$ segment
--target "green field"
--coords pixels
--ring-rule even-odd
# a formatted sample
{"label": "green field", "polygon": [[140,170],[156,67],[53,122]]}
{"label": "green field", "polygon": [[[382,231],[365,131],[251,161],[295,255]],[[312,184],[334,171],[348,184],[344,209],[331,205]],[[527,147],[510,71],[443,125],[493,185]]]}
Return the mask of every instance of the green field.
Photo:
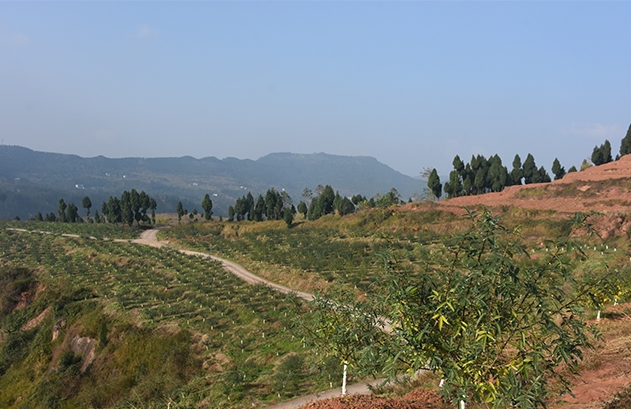
{"label": "green field", "polygon": [[[223,222],[182,224],[160,233],[162,239],[174,240],[178,246],[208,252],[210,246],[212,253],[241,263],[254,272],[267,278],[301,290],[312,291],[318,286],[337,281],[356,287],[362,291],[368,291],[378,280],[383,268],[378,262],[379,255],[386,252],[392,253],[406,268],[413,269],[413,262],[417,261],[423,249],[439,240],[442,234],[428,228],[456,218],[450,213],[401,212],[396,214],[389,210],[377,209],[367,213],[345,217],[331,216],[324,217],[314,222],[300,222],[288,230],[283,222]],[[310,283],[303,286],[292,281],[298,274],[310,278]]]}
{"label": "green field", "polygon": [[140,236],[141,230],[135,227],[131,228],[122,224],[104,224],[82,223],[64,223],[31,221],[12,221],[0,220],[0,229],[13,228],[25,229],[31,231],[42,231],[59,235],[64,234],[71,234],[78,235],[85,238],[92,237],[102,239],[106,238],[113,239],[134,239]]}
{"label": "green field", "polygon": [[[0,407],[49,407],[53,401],[56,407],[162,407],[171,400],[173,407],[188,407],[206,403],[213,407],[249,407],[271,403],[329,386],[329,373],[317,366],[315,357],[305,351],[293,324],[295,315],[305,313],[301,301],[260,286],[249,285],[223,270],[219,264],[205,259],[183,255],[175,251],[107,241],[3,231],[0,236],[4,272],[20,266],[33,271],[30,281],[46,288],[28,307],[4,316],[1,323],[3,332],[0,354],[5,361],[0,367]],[[70,375],[58,372],[51,379],[50,372],[61,365],[59,355],[69,351],[68,343],[73,334],[98,340],[94,365],[83,374]],[[53,311],[35,328],[24,331],[24,325],[51,306]],[[56,341],[49,342],[54,327],[58,327],[64,322]],[[282,370],[293,371],[296,381],[287,382]],[[172,355],[161,347],[169,344],[181,353]],[[296,355],[300,358],[291,365],[283,362]],[[69,390],[64,385],[71,381],[75,386]]]}

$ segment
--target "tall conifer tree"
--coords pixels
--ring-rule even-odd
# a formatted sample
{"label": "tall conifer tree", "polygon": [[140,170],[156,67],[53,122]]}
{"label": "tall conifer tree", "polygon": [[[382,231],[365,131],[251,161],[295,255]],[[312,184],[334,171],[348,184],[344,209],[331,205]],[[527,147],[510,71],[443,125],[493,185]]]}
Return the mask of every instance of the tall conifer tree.
{"label": "tall conifer tree", "polygon": [[631,153],[631,125],[630,125],[627,132],[625,137],[622,139],[620,149],[620,156],[622,156]]}
{"label": "tall conifer tree", "polygon": [[436,198],[436,199],[440,199],[440,197],[442,193],[442,184],[440,183],[440,179],[436,170],[437,169],[432,169],[428,179],[428,186]]}

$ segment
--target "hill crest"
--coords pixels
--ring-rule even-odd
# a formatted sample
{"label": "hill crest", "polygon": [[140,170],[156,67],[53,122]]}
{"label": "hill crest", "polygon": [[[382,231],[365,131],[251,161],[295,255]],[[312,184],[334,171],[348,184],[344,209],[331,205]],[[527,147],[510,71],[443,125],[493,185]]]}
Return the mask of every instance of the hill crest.
{"label": "hill crest", "polygon": [[231,158],[219,159],[212,156],[199,159],[188,156],[177,158],[144,158],[134,157],[115,159],[102,156],[87,158],[74,155],[40,152],[23,147],[1,145],[0,150],[0,218],[29,218],[38,212],[57,211],[57,201],[62,197],[68,202],[80,203],[83,196],[89,195],[96,207],[111,195],[120,195],[123,190],[144,190],[158,201],[158,212],[173,212],[178,201],[190,210],[201,207],[201,201],[206,193],[210,194],[214,204],[213,211],[215,215],[226,215],[228,206],[234,204],[235,200],[251,191],[253,195],[263,194],[271,187],[288,192],[297,205],[305,188],[314,189],[319,185],[330,185],[342,195],[349,196],[358,193],[368,197],[387,192],[394,187],[406,199],[423,191],[424,183],[397,171],[371,157],[363,156],[344,156],[321,153],[310,154],[272,153],[256,160]]}
{"label": "hill crest", "polygon": [[597,211],[605,214],[610,213],[631,212],[631,155],[626,155],[616,161],[598,166],[594,166],[579,172],[573,172],[565,175],[562,179],[547,183],[511,186],[502,191],[473,196],[466,196],[448,199],[439,202],[440,206],[449,210],[457,209],[460,214],[463,207],[485,206],[489,207],[502,206],[514,206],[528,209],[547,210],[553,210],[562,213]]}

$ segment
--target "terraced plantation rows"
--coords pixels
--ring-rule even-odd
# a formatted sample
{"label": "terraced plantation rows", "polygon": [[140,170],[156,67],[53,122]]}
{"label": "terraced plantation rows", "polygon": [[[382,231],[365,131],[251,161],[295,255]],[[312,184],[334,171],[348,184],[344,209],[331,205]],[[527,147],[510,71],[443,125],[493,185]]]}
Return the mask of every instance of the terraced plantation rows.
{"label": "terraced plantation rows", "polygon": [[208,372],[196,381],[194,392],[198,399],[213,402],[213,407],[251,407],[262,402],[275,402],[293,394],[306,393],[329,386],[329,375],[316,367],[314,357],[305,356],[300,358],[304,362],[299,372],[310,377],[297,376],[298,381],[288,385],[278,380],[283,378],[277,368],[290,354],[303,354],[304,348],[292,325],[296,313],[304,312],[301,301],[294,297],[281,294],[262,286],[253,286],[243,282],[223,269],[218,262],[184,255],[173,250],[152,248],[133,244],[28,233],[4,231],[0,233],[2,259],[14,265],[37,268],[44,275],[43,282],[64,282],[87,289],[86,298],[98,300],[114,311],[129,314],[138,326],[153,328],[176,325],[198,335],[198,346]]}
{"label": "terraced plantation rows", "polygon": [[414,253],[424,244],[414,237],[387,237],[380,235],[366,237],[356,236],[339,230],[326,228],[268,229],[238,233],[238,239],[222,233],[222,225],[206,226],[197,226],[190,224],[186,226],[179,226],[165,233],[167,237],[176,238],[184,247],[206,250],[212,245],[212,252],[226,258],[242,261],[244,259],[264,263],[271,266],[285,267],[316,275],[319,279],[329,282],[340,280],[356,286],[365,291],[377,281],[382,268],[376,262],[378,254],[387,251],[392,251],[406,261],[415,261]]}
{"label": "terraced plantation rows", "polygon": [[306,232],[301,230],[286,231],[276,230],[269,230],[261,233],[246,233],[240,236],[238,241],[220,240],[214,240],[213,248],[219,252],[233,257],[242,254],[247,254],[251,259],[275,265],[281,264],[315,274],[328,282],[341,279],[365,289],[376,279],[375,274],[379,268],[374,265],[374,258],[377,253],[385,251],[391,245],[387,241],[376,239],[353,240],[338,231],[330,230],[318,230]]}
{"label": "terraced plantation rows", "polygon": [[0,228],[16,228],[30,230],[40,230],[56,234],[75,234],[84,237],[89,237],[117,239],[132,239],[137,237],[139,233],[138,228],[130,228],[126,225],[112,224],[76,223],[53,223],[34,221],[14,221],[0,220]]}

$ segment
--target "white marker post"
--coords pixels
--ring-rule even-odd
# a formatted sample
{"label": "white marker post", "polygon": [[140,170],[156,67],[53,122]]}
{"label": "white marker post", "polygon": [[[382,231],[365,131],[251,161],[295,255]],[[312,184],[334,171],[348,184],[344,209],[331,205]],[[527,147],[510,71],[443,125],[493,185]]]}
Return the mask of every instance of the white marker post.
{"label": "white marker post", "polygon": [[346,394],[347,375],[347,363],[345,360],[343,367],[343,373],[342,392],[342,396],[345,396]]}

